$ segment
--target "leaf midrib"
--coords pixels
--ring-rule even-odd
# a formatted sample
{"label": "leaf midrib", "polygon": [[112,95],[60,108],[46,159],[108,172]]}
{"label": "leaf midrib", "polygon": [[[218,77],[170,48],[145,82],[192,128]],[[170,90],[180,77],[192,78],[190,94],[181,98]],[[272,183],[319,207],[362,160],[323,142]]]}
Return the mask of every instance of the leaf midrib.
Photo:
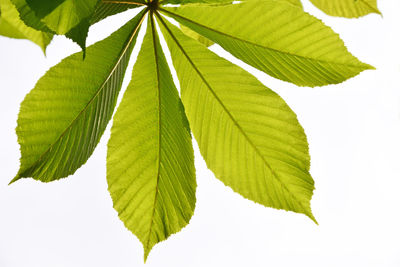
{"label": "leaf midrib", "polygon": [[156,44],[156,40],[154,24],[153,12],[150,12],[151,19],[150,20],[152,30],[152,34],[154,53],[156,69],[157,80],[158,98],[158,141],[159,148],[158,146],[157,170],[157,178],[155,190],[156,190],[153,205],[153,209],[151,217],[148,238],[146,244],[145,251],[145,255],[149,251],[149,247],[154,218],[155,212],[155,208],[158,195],[158,190],[160,175],[161,153],[161,139],[162,141],[161,134],[161,97],[160,78],[160,74],[158,57],[158,53]]}
{"label": "leaf midrib", "polygon": [[250,145],[252,146],[256,153],[262,160],[272,174],[272,178],[273,176],[289,194],[292,198],[296,200],[303,209],[307,216],[317,223],[315,219],[308,209],[304,207],[303,203],[297,199],[297,198],[287,187],[278,177],[278,175],[273,170],[269,164],[261,153],[246,134],[241,127],[236,121],[233,116],[228,110],[216,94],[212,88],[205,79],[201,72],[196,66],[189,56],[168,27],[158,13],[156,14],[175,42],[190,63],[205,84],[221,106],[227,114],[231,119],[231,120],[239,130],[245,138]]}
{"label": "leaf midrib", "polygon": [[114,66],[110,71],[109,74],[96,92],[81,111],[77,115],[55,141],[50,145],[46,151],[42,153],[36,161],[23,171],[19,172],[13,180],[9,184],[13,183],[22,177],[23,173],[29,170],[39,163],[43,158],[53,147],[56,144],[62,139],[78,120],[81,116],[89,107],[94,101],[105,87],[106,82],[107,83],[118,67],[122,59],[128,50],[134,38],[144,19],[145,15],[148,11],[144,11],[142,17],[130,36],[126,44]]}
{"label": "leaf midrib", "polygon": [[[342,63],[339,62],[323,60],[304,56],[291,53],[286,51],[282,51],[277,49],[265,46],[246,40],[231,35],[220,31],[209,27],[192,20],[172,12],[162,8],[159,9],[162,11],[170,14],[173,16],[175,16],[204,28],[227,37],[258,47],[272,51],[272,52],[284,54],[294,57],[299,57],[304,59],[330,64],[334,63],[335,64],[340,65],[357,68],[363,67],[366,68],[372,68],[368,64],[362,63],[358,65]],[[204,36],[198,32],[196,30],[192,29],[202,36],[206,38],[209,38]]]}

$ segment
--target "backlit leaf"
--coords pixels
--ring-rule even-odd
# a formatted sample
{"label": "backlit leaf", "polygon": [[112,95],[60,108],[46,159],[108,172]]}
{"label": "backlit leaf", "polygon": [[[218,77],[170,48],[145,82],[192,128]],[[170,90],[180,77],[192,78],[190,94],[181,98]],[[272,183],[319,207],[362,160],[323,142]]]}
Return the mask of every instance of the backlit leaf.
{"label": "backlit leaf", "polygon": [[11,0],[17,9],[18,10],[20,19],[28,26],[40,31],[51,33],[56,33],[50,29],[38,18],[34,12],[27,3],[26,0]]}
{"label": "backlit leaf", "polygon": [[185,26],[181,25],[180,26],[180,27],[183,33],[184,33],[188,36],[196,40],[207,47],[212,45],[213,43],[213,42],[203,36],[202,36],[196,32]]}
{"label": "backlit leaf", "polygon": [[221,181],[246,198],[269,207],[303,213],[315,221],[310,208],[310,201],[314,187],[314,182],[309,173],[310,160],[306,136],[295,114],[277,94],[267,88],[247,72],[226,60],[216,55],[181,32],[176,27],[162,19],[162,27],[181,86],[181,97],[193,132],[207,165]]}
{"label": "backlit leaf", "polygon": [[108,146],[107,167],[107,179],[114,206],[125,226],[137,236],[143,244],[146,259],[152,247],[172,234],[177,232],[188,223],[193,213],[195,205],[195,192],[196,186],[193,151],[189,126],[176,88],[173,82],[167,63],[160,46],[153,22],[149,21],[147,31],[136,63],[133,70],[132,79],[114,118],[111,136]]}
{"label": "backlit leaf", "polygon": [[78,0],[25,0],[26,2],[38,18],[48,27],[52,30],[58,34],[65,34],[79,24],[85,19],[88,19],[93,13],[98,0],[84,0],[86,1]]}
{"label": "backlit leaf", "polygon": [[[124,1],[125,3],[117,3],[110,1],[100,1],[97,5],[93,14],[90,19],[90,24],[93,24],[108,17],[109,16],[117,14],[133,8],[141,7],[141,5],[137,5],[133,4],[128,1]],[[139,1],[134,1],[137,2],[141,2]]]}
{"label": "backlit leaf", "polygon": [[210,5],[217,4],[215,5],[224,4],[230,4],[234,1],[230,0],[162,0],[161,3],[162,4],[180,4],[182,5],[195,3],[212,4]]}
{"label": "backlit leaf", "polygon": [[295,6],[284,1],[266,0],[262,1],[248,1],[243,3],[223,6],[191,5],[185,5],[178,7],[163,8],[164,12],[179,22],[220,45],[236,57],[274,77],[303,86],[319,86],[330,84],[339,83],[358,74],[362,71],[373,67],[359,61],[348,52],[339,36],[317,19]]}
{"label": "backlit leaf", "polygon": [[[198,41],[207,47],[212,45],[213,43],[212,41],[194,31],[187,27],[183,25],[180,25],[180,27],[183,33],[184,33],[188,36]],[[292,4],[301,8],[302,8],[302,5],[300,1],[298,0],[277,0],[280,1],[286,1]],[[224,4],[226,4],[226,2],[221,2]],[[202,3],[203,3],[201,0],[199,1]],[[219,2],[218,0],[216,1]],[[212,0],[208,0],[210,1]]]}
{"label": "backlit leaf", "polygon": [[289,3],[298,7],[303,8],[303,6],[300,0],[277,0],[280,1],[285,1]]}
{"label": "backlit leaf", "polygon": [[[95,7],[91,8],[91,12],[87,11],[85,16],[80,13],[83,16],[78,19],[77,14],[81,4],[75,4],[68,9],[67,7],[71,0],[60,0],[52,1],[54,10],[51,12],[62,13],[65,15],[56,14],[55,16],[54,22],[49,24],[42,16],[45,12],[50,12],[49,16],[53,16],[46,6],[46,1],[26,0],[11,0],[17,8],[20,14],[20,18],[24,21],[25,24],[37,30],[49,33],[65,35],[67,37],[71,39],[75,42],[85,51],[86,45],[86,40],[92,16],[100,16],[99,13],[95,14]],[[32,4],[41,10],[45,6],[45,11],[39,12],[35,12],[31,5]],[[104,12],[100,14],[105,16]],[[98,0],[90,0],[95,2]],[[53,26],[56,24],[60,26]],[[56,12],[57,9],[61,9]]]}
{"label": "backlit leaf", "polygon": [[0,35],[20,39],[28,39],[40,46],[44,53],[47,46],[50,42],[52,38],[52,34],[39,31],[25,25],[23,21],[19,18],[19,14],[16,8],[10,0],[0,0]]}
{"label": "backlit leaf", "polygon": [[60,63],[50,69],[38,82],[35,87],[26,97],[22,103],[18,119],[17,134],[19,143],[21,147],[21,164],[19,172],[12,182],[24,177],[29,177],[46,182],[62,178],[74,173],[81,165],[85,163],[94,150],[102,135],[112,115],[113,111],[132,49],[136,40],[137,31],[143,19],[144,11],[106,39],[95,44],[88,48],[86,61],[82,61],[82,52],[69,56]]}
{"label": "backlit leaf", "polygon": [[364,16],[368,14],[373,13],[381,14],[377,6],[377,0],[310,0],[314,5],[329,15],[342,17],[353,18]]}

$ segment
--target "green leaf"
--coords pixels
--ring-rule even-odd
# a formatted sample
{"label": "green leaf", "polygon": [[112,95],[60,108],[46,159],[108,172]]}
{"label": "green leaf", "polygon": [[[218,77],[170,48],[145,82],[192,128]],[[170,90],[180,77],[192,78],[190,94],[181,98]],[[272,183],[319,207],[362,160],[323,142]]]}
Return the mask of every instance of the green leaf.
{"label": "green leaf", "polygon": [[[180,27],[183,33],[184,33],[188,36],[196,40],[202,44],[208,47],[214,44],[214,43],[205,37],[201,35],[187,27],[183,25],[180,25]],[[282,1],[286,1],[301,8],[302,8],[302,5],[300,1],[298,0],[280,0]]]}
{"label": "green leaf", "polygon": [[195,32],[189,28],[185,26],[181,25],[180,26],[180,27],[183,33],[184,33],[188,36],[196,40],[200,43],[208,47],[212,45],[213,43],[213,42],[197,33],[198,32]]}
{"label": "green leaf", "polygon": [[279,1],[284,1],[289,3],[302,9],[303,9],[303,6],[300,0],[276,0]]}
{"label": "green leaf", "polygon": [[285,1],[263,0],[265,1],[250,1],[238,4],[222,6],[186,5],[179,7],[163,8],[164,12],[179,22],[220,45],[236,57],[274,77],[303,86],[319,86],[339,83],[358,74],[362,71],[373,67],[359,61],[348,52],[339,36],[317,19]]}
{"label": "green leaf", "polygon": [[[232,4],[233,1],[231,0],[164,0],[160,2],[162,5],[169,4],[180,4],[184,5],[185,4],[197,4],[195,3],[214,5],[221,5]],[[284,1],[292,4],[298,7],[303,8],[302,4],[300,0],[275,0],[278,1]],[[253,0],[241,0],[244,1],[255,1]]]}
{"label": "green leaf", "polygon": [[[143,6],[144,5],[137,5],[133,3],[128,3],[131,1],[123,1],[127,3],[121,3],[109,1],[100,1],[96,7],[94,12],[90,20],[91,25],[96,23],[108,17],[109,16],[117,14],[125,11],[129,9],[135,8]],[[141,2],[139,1],[134,1],[139,3]]]}
{"label": "green leaf", "polygon": [[[187,27],[183,25],[180,25],[180,27],[183,33],[184,33],[188,36],[196,40],[202,44],[208,47],[214,44],[212,41],[194,31]],[[298,0],[277,0],[280,1],[286,1],[301,8],[302,8],[302,5],[300,1]],[[222,4],[232,3],[230,2],[223,2],[219,0],[217,0],[217,4],[219,1]],[[207,0],[210,2],[211,2],[211,0]]]}
{"label": "green leaf", "polygon": [[36,16],[38,18],[48,27],[52,30],[58,34],[65,34],[67,33],[76,26],[81,23],[84,19],[88,19],[93,13],[98,2],[98,0],[84,0],[86,1],[78,0],[25,0]]}
{"label": "green leaf", "polygon": [[336,16],[350,18],[356,18],[364,16],[368,14],[373,13],[381,14],[377,6],[377,0],[334,0],[336,1],[328,0],[310,0],[313,4],[327,14],[332,16]]}
{"label": "green leaf", "polygon": [[[280,1],[288,3],[300,8],[303,9],[303,6],[300,0],[274,0],[279,2]],[[259,0],[243,0],[243,2],[252,1],[261,1]],[[264,0],[260,0],[262,1]]]}
{"label": "green leaf", "polygon": [[144,11],[141,13],[116,32],[106,39],[95,44],[88,48],[86,61],[82,61],[82,52],[69,56],[60,63],[49,70],[38,82],[35,87],[26,97],[22,103],[18,119],[17,134],[19,143],[21,147],[21,164],[19,172],[12,182],[24,177],[29,177],[46,182],[62,178],[74,173],[81,165],[85,163],[94,150],[102,135],[112,115],[113,111],[132,49],[135,43],[138,29],[143,21]]}
{"label": "green leaf", "polygon": [[179,31],[176,27],[162,19],[162,31],[166,39],[181,86],[181,97],[193,132],[207,165],[221,181],[246,198],[269,207],[303,213],[315,221],[310,208],[310,201],[314,187],[314,182],[309,173],[310,161],[306,136],[294,113],[278,95],[263,85],[255,78],[245,71],[213,53]]}
{"label": "green leaf", "polygon": [[[26,0],[11,0],[17,8],[20,14],[20,18],[24,21],[25,24],[37,30],[54,34],[62,34],[71,39],[79,45],[85,53],[87,35],[90,25],[91,16],[99,16],[99,14],[94,14],[95,8],[90,12],[86,11],[87,15],[86,18],[83,14],[84,12],[79,13],[77,10],[81,9],[81,4],[70,4],[70,9],[67,9],[69,0],[58,0],[52,1],[53,6],[49,5],[49,6],[46,5],[45,12],[39,12],[31,7],[32,1],[34,8],[41,10],[43,9],[46,1]],[[48,12],[52,13],[46,8],[55,9],[51,12],[56,12],[58,15],[55,15],[54,23],[50,23],[43,18],[44,13]],[[89,3],[93,2],[97,3],[97,0],[92,0],[87,2]],[[83,17],[77,18],[78,13]],[[53,26],[57,23],[57,27]],[[87,6],[87,3],[83,5]],[[64,14],[58,14],[58,12]]]}
{"label": "green leaf", "polygon": [[11,0],[11,1],[15,6],[18,10],[20,19],[28,26],[42,32],[55,33],[55,32],[51,30],[38,18],[30,7],[26,2],[26,0]]}
{"label": "green leaf", "polygon": [[[34,12],[26,2],[26,0],[11,0],[14,4],[20,14],[19,15],[25,24],[32,28],[52,35],[57,33],[49,28],[49,27],[38,18]],[[65,32],[65,36],[69,38],[78,44],[82,49],[85,54],[86,42],[87,34],[90,26],[88,18],[84,18],[81,22],[66,33]]]}
{"label": "green leaf", "polygon": [[23,21],[20,20],[18,12],[16,8],[10,0],[0,0],[0,35],[20,39],[26,39],[30,40],[38,45],[45,52],[47,46],[51,41],[53,35],[49,33],[44,33],[36,30],[25,25]]}
{"label": "green leaf", "polygon": [[107,167],[107,179],[114,206],[125,226],[137,236],[143,244],[146,259],[152,247],[172,234],[177,232],[189,222],[195,207],[195,191],[196,187],[193,151],[189,126],[176,88],[160,45],[152,19],[148,24],[148,28],[136,63],[133,70],[131,82],[116,113],[108,146]]}
{"label": "green leaf", "polygon": [[234,1],[230,0],[162,0],[160,1],[162,5],[169,4],[180,4],[182,5],[195,3],[210,4],[217,4],[215,5],[224,4],[230,4]]}
{"label": "green leaf", "polygon": [[89,18],[83,19],[80,23],[65,34],[66,37],[72,40],[80,46],[83,51],[83,58],[85,58],[86,52],[86,40],[88,35],[89,27],[90,27]]}

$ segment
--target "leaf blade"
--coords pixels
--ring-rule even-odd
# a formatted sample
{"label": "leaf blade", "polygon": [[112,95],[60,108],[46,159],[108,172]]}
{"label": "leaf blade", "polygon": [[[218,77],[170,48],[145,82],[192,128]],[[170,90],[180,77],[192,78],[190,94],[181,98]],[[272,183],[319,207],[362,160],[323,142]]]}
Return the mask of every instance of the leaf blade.
{"label": "leaf blade", "polygon": [[196,185],[193,152],[189,127],[175,86],[156,34],[153,22],[149,21],[147,31],[136,63],[132,75],[133,79],[128,87],[114,118],[111,137],[108,144],[107,165],[107,179],[114,206],[125,226],[137,236],[143,244],[145,261],[153,245],[166,239],[170,235],[177,232],[189,222],[194,210]]}
{"label": "leaf blade", "polygon": [[53,35],[49,33],[43,33],[25,25],[23,21],[19,17],[18,11],[10,0],[0,0],[0,35],[20,39],[27,39],[31,41],[40,46],[43,52],[45,52],[47,46],[51,41]]}
{"label": "leaf blade", "polygon": [[[63,1],[53,1],[54,5],[49,11],[50,15],[58,19],[50,24],[43,19],[43,15],[38,14],[37,9],[43,8],[35,2],[36,0],[33,1],[36,6],[36,10],[31,7],[32,1],[27,2],[27,0],[11,0],[19,11],[21,20],[28,26],[40,31],[53,34],[60,34],[64,35],[79,45],[85,53],[87,35],[90,25],[103,19],[108,16],[115,14],[117,11],[121,12],[127,10],[120,7],[125,5],[114,4],[112,5],[100,1],[93,7],[92,7],[83,15],[78,16],[79,4],[69,9],[65,7],[69,2],[71,0]],[[69,17],[64,15],[69,14],[76,19],[68,23]],[[57,23],[63,24],[65,29],[62,29],[57,26]],[[51,15],[52,12],[56,12],[56,15]],[[45,5],[44,1],[38,3]],[[137,6],[129,5],[129,7],[135,7]],[[56,9],[59,11],[51,10],[51,9]]]}
{"label": "leaf blade", "polygon": [[381,14],[377,6],[377,0],[361,0],[357,1],[349,0],[338,0],[334,1],[326,0],[310,0],[313,4],[327,14],[333,16],[343,17],[350,18],[358,18],[372,13]]}
{"label": "leaf blade", "polygon": [[200,149],[209,169],[213,171],[218,179],[246,198],[269,207],[303,213],[316,222],[311,210],[310,201],[314,187],[314,182],[309,172],[310,161],[306,136],[294,113],[279,96],[264,86],[255,78],[240,68],[214,54],[182,33],[172,25],[159,17],[164,35],[171,52],[171,56],[181,85],[181,95],[191,127]]}
{"label": "leaf blade", "polygon": [[26,2],[38,18],[50,28],[50,29],[58,34],[65,34],[76,26],[81,23],[81,21],[88,18],[92,15],[97,4],[98,0],[88,0],[84,1],[68,0],[26,0]]}
{"label": "leaf blade", "polygon": [[214,42],[210,41],[210,40],[187,27],[182,25],[180,25],[180,27],[183,33],[184,33],[188,36],[192,38],[202,44],[208,47],[214,44],[212,43]]}
{"label": "leaf blade", "polygon": [[82,52],[74,54],[49,70],[38,82],[33,90],[27,95],[22,103],[18,119],[17,133],[21,151],[21,165],[17,175],[10,183],[24,177],[31,177],[39,181],[47,182],[62,178],[74,173],[90,157],[101,137],[112,114],[131,52],[136,39],[137,31],[141,24],[145,12],[143,11],[108,38],[95,44],[88,49],[87,59],[82,62]]}
{"label": "leaf blade", "polygon": [[[165,0],[161,1],[162,6],[163,5],[168,4],[178,4],[182,5],[189,4],[202,4],[217,5],[221,5],[232,4],[233,1],[231,0]],[[294,5],[298,7],[303,8],[302,4],[300,0],[276,0],[279,1],[285,1]],[[252,0],[242,0],[245,1],[254,1]]]}
{"label": "leaf blade", "polygon": [[[358,74],[362,71],[373,67],[361,62],[348,52],[342,40],[332,30],[317,19],[306,13],[299,8],[284,1],[265,0],[267,1],[250,1],[238,4],[226,6],[185,5],[180,7],[161,8],[165,15],[171,16],[179,22],[220,45],[226,50],[238,58],[276,78],[294,83],[301,86],[318,86],[339,83]],[[252,14],[251,17],[244,14]]]}
{"label": "leaf blade", "polygon": [[[121,3],[109,1],[100,1],[96,7],[94,12],[90,19],[90,23],[91,25],[96,23],[108,17],[125,11],[129,9],[140,7],[142,6],[129,3],[129,1],[123,1],[127,3]],[[140,1],[133,1],[136,2],[140,3]]]}

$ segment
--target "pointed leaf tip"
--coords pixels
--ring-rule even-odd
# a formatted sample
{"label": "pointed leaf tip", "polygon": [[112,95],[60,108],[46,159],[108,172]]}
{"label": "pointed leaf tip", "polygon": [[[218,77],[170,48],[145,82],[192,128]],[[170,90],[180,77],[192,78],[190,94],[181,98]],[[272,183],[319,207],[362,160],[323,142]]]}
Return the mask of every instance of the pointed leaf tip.
{"label": "pointed leaf tip", "polygon": [[311,209],[306,213],[304,214],[309,218],[317,225],[319,225],[319,224],[312,212]]}
{"label": "pointed leaf tip", "polygon": [[358,18],[373,13],[378,14],[382,16],[382,14],[378,8],[377,4],[377,0],[361,0],[357,1],[351,0],[338,0],[334,1],[330,0],[310,0],[314,5],[328,15],[332,16],[350,18]]}
{"label": "pointed leaf tip", "polygon": [[8,185],[10,185],[22,178],[18,173],[9,183]]}
{"label": "pointed leaf tip", "polygon": [[146,249],[144,245],[144,263],[146,263],[149,255],[152,248]]}

